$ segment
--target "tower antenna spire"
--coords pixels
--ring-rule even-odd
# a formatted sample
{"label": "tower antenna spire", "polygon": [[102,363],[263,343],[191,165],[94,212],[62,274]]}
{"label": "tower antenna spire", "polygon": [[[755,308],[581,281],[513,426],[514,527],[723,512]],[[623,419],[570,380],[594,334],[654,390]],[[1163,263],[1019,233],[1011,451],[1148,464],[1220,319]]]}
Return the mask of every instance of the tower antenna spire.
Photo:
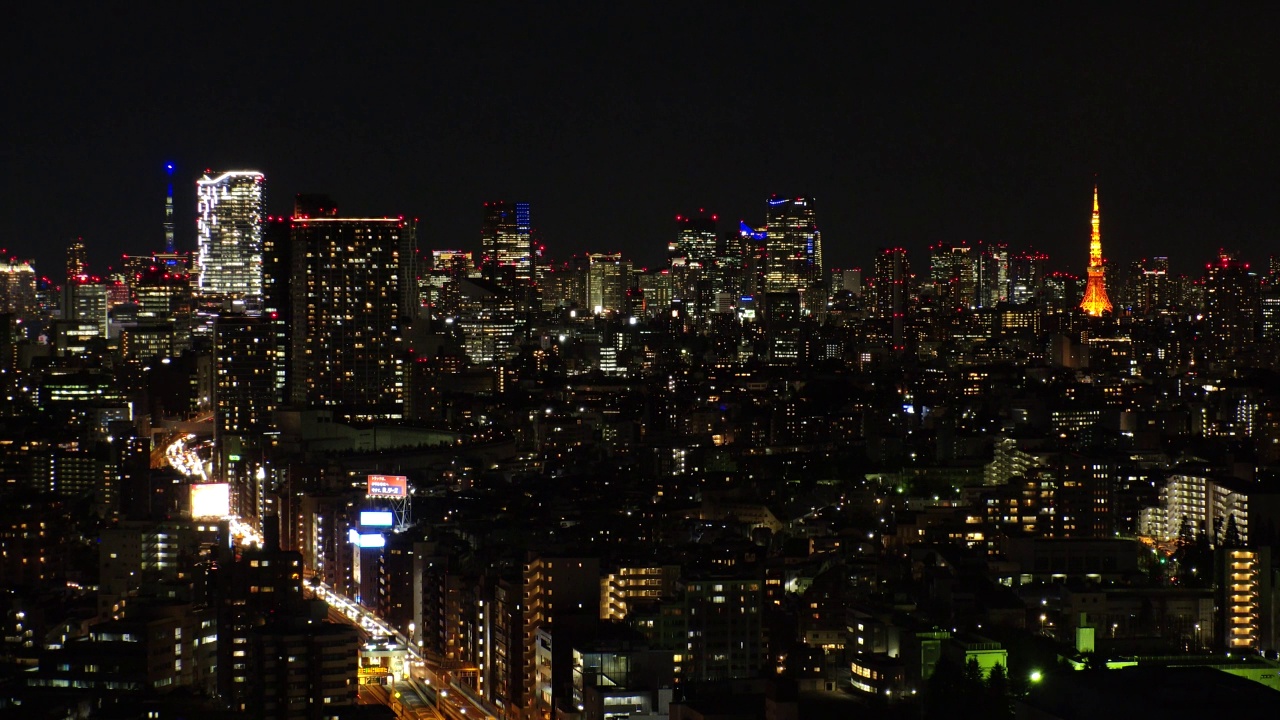
{"label": "tower antenna spire", "polygon": [[165,247],[165,252],[172,255],[175,251],[174,198],[173,179],[176,165],[172,162],[167,162],[164,167],[168,178],[164,225]]}

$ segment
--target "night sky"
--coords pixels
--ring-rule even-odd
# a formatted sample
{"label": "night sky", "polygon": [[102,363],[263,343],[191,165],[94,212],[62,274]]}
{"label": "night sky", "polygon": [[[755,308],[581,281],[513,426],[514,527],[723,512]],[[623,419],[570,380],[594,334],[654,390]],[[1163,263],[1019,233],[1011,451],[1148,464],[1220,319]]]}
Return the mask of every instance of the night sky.
{"label": "night sky", "polygon": [[676,214],[705,209],[760,224],[768,194],[811,195],[816,201],[829,266],[868,265],[877,246],[985,240],[1047,251],[1056,267],[1082,273],[1087,260],[1089,197],[1095,171],[1102,187],[1104,249],[1113,262],[1167,253],[1177,271],[1192,272],[1223,246],[1264,262],[1280,237],[1276,10],[1201,6],[1203,15],[1117,13],[1062,4],[1060,13],[941,14],[933,4],[891,10],[782,3],[491,4],[392,14],[274,3],[266,10],[226,3],[56,5],[9,15],[0,34],[6,93],[0,117],[0,248],[38,261],[42,274],[57,275],[68,240],[84,236],[95,271],[122,253],[160,249],[166,161],[178,163],[179,248],[194,246],[194,180],[203,169],[259,169],[267,175],[269,211],[287,213],[296,192],[328,192],[347,214],[419,216],[421,248],[477,247],[482,201],[526,199],[551,256],[618,249],[647,264],[661,259]]}

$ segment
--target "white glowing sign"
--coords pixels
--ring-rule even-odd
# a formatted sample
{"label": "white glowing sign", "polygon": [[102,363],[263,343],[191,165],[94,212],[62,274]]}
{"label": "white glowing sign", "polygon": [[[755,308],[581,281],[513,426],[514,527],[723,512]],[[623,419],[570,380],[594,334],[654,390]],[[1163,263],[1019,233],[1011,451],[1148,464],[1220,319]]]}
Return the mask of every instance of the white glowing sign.
{"label": "white glowing sign", "polygon": [[193,484],[190,488],[190,500],[191,514],[193,518],[223,518],[230,515],[230,485],[226,483],[208,483],[204,484]]}

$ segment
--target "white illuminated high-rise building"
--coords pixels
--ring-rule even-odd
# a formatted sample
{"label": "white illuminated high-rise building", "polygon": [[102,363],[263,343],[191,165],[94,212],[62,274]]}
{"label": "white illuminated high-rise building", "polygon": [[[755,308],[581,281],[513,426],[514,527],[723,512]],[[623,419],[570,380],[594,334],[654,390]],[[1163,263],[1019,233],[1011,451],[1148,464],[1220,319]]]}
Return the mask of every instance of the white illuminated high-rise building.
{"label": "white illuminated high-rise building", "polygon": [[263,285],[262,249],[263,245],[264,175],[255,171],[230,171],[215,176],[205,175],[197,181],[197,209],[199,293],[203,296],[227,299],[261,298]]}

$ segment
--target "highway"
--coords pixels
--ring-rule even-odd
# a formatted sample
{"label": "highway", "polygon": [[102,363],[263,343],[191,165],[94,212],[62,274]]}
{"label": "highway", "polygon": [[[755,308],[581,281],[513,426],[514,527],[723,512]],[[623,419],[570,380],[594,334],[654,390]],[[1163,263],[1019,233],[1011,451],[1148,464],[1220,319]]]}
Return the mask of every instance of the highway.
{"label": "highway", "polygon": [[389,706],[400,720],[442,720],[442,716],[435,710],[433,701],[428,693],[424,693],[414,682],[399,681],[390,686],[375,684],[361,685],[359,689],[359,704],[379,704]]}
{"label": "highway", "polygon": [[[400,692],[398,713],[401,717],[416,718],[437,717],[449,720],[498,720],[497,715],[454,686],[444,681],[425,664],[424,660],[403,635],[386,625],[377,616],[334,592],[324,583],[312,583],[307,588],[330,606],[330,620],[339,620],[358,626],[371,640],[387,639],[404,646],[410,661],[412,678],[396,682],[396,689]],[[424,715],[407,715],[402,711],[410,695],[415,698],[411,709],[416,713],[430,706],[432,713]]]}

